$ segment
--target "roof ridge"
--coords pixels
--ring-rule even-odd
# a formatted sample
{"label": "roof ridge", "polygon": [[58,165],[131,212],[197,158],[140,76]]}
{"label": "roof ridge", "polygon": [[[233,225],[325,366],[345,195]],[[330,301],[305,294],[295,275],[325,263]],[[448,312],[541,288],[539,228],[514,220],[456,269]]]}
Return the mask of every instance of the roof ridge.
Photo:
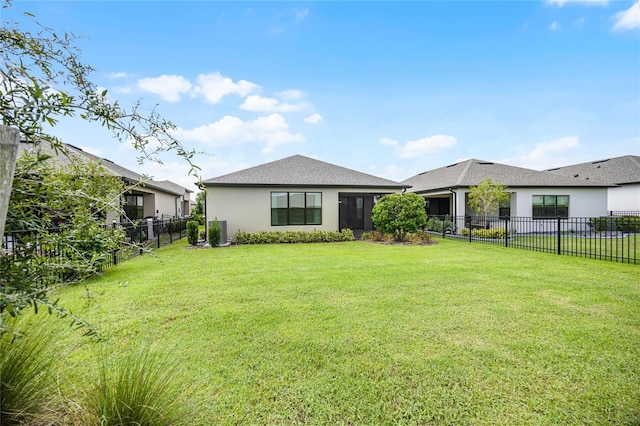
{"label": "roof ridge", "polygon": [[467,174],[473,162],[478,160],[473,159],[469,159],[463,171],[459,176],[456,182],[456,185],[460,185],[463,180],[463,179]]}

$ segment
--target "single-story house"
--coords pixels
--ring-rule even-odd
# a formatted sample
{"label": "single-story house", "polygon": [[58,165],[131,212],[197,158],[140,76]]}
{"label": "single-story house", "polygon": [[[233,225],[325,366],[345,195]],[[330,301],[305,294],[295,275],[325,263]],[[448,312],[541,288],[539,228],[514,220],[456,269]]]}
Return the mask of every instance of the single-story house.
{"label": "single-story house", "polygon": [[119,165],[107,159],[98,157],[72,145],[65,144],[66,154],[53,150],[48,142],[43,141],[36,145],[32,143],[22,141],[19,148],[19,152],[26,150],[38,150],[50,156],[60,164],[69,164],[72,160],[68,157],[85,160],[98,162],[112,175],[121,177],[127,186],[132,187],[123,197],[123,209],[127,218],[119,218],[115,211],[107,213],[107,224],[115,220],[135,220],[153,216],[169,218],[178,218],[190,215],[191,203],[190,195],[193,191],[167,180],[155,181]]}
{"label": "single-story house", "polygon": [[346,228],[353,229],[355,234],[373,229],[371,214],[374,203],[380,196],[405,190],[408,185],[381,178],[300,155],[296,155],[286,158],[203,181],[206,192],[205,212],[207,224],[214,220],[226,221],[227,236],[232,242],[238,230],[248,232],[302,230],[306,231],[321,230],[334,231]]}
{"label": "single-story house", "polygon": [[428,215],[473,216],[478,215],[468,204],[470,187],[478,185],[481,181],[487,178],[506,186],[510,196],[510,200],[501,205],[493,220],[498,222],[498,217],[532,217],[540,220],[560,217],[598,217],[607,215],[607,191],[613,184],[599,182],[593,179],[570,176],[543,171],[539,171],[482,160],[472,159],[427,171],[406,179],[401,183],[411,186],[410,191],[424,196],[428,204]]}
{"label": "single-story house", "polygon": [[627,155],[618,157],[548,169],[547,171],[553,173],[612,184],[608,191],[607,210],[615,214],[624,213],[635,213],[640,212],[640,156]]}

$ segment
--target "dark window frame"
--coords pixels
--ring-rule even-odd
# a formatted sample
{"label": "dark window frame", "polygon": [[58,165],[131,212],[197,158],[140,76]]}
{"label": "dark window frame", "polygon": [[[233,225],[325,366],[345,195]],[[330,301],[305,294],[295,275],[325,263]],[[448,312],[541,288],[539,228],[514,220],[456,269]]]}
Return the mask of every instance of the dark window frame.
{"label": "dark window frame", "polygon": [[[569,195],[532,195],[532,219],[552,219],[560,217],[565,218],[569,217],[569,209],[570,199]],[[566,199],[566,205],[558,205],[558,199],[562,197]],[[541,202],[536,200],[536,196],[541,198]]]}
{"label": "dark window frame", "polygon": [[[270,193],[271,207],[271,226],[294,226],[317,225],[322,225],[322,192],[318,192],[312,191],[308,192],[304,191],[273,191]],[[286,194],[286,207],[282,206],[278,206],[274,207],[274,195],[282,197]],[[319,206],[315,206],[313,202],[319,200]],[[299,205],[302,199],[304,202],[304,206]],[[313,195],[313,199],[310,200],[309,195]]]}

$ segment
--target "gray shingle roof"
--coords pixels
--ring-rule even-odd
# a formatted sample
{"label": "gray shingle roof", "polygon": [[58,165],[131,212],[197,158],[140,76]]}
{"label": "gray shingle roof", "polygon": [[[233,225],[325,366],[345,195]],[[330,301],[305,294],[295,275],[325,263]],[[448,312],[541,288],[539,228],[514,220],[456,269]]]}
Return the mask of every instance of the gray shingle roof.
{"label": "gray shingle roof", "polygon": [[19,155],[22,151],[29,150],[38,150],[44,154],[52,157],[58,164],[65,165],[69,165],[74,158],[82,161],[87,160],[99,162],[112,175],[125,178],[133,183],[144,182],[144,186],[177,195],[182,195],[191,191],[177,184],[167,180],[159,181],[150,180],[142,175],[119,165],[109,160],[94,155],[72,145],[64,144],[65,153],[55,151],[48,142],[42,141],[36,145],[31,143],[21,142],[19,148]]}
{"label": "gray shingle roof", "polygon": [[408,186],[400,183],[317,160],[300,155],[296,155],[225,175],[203,181],[206,186],[305,186],[350,187],[404,188]]}
{"label": "gray shingle roof", "polygon": [[566,166],[547,170],[548,172],[570,176],[577,176],[579,178],[587,178],[594,180],[620,185],[636,183],[640,183],[640,156],[628,155],[624,156]]}
{"label": "gray shingle roof", "polygon": [[414,176],[402,182],[413,187],[409,191],[419,192],[460,187],[466,187],[478,185],[483,179],[489,178],[508,187],[538,187],[542,186],[553,187],[577,187],[581,186],[592,187],[612,186],[605,183],[597,182],[591,179],[569,177],[544,171],[540,171],[474,159],[470,159],[444,167],[428,171]]}

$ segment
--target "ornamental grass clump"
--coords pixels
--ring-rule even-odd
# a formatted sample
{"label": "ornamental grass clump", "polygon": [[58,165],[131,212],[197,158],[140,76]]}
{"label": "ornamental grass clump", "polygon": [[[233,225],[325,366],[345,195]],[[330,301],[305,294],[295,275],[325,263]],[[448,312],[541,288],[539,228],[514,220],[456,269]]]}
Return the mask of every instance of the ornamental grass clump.
{"label": "ornamental grass clump", "polygon": [[52,377],[53,364],[56,359],[53,343],[53,336],[43,325],[43,321],[31,320],[26,320],[20,317],[6,319],[13,333],[7,332],[0,334],[0,425],[29,424],[52,424],[52,416],[56,417],[51,409],[52,400],[51,396],[55,394]]}
{"label": "ornamental grass clump", "polygon": [[116,360],[110,359],[104,354],[97,382],[86,394],[84,421],[88,424],[107,426],[126,425],[178,425],[187,417],[176,401],[178,386],[174,379],[175,369],[154,352],[140,348]]}

